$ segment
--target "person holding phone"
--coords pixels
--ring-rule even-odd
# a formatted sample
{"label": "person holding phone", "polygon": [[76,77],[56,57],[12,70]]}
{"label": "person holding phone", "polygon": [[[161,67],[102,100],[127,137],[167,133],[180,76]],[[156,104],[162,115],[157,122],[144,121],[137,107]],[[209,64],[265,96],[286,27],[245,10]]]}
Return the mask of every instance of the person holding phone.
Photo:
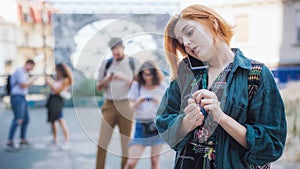
{"label": "person holding phone", "polygon": [[[161,137],[176,151],[175,169],[184,169],[188,168],[199,169],[217,168],[221,169],[270,168],[270,163],[276,160],[282,155],[285,145],[287,128],[284,105],[280,93],[270,70],[262,63],[246,58],[238,48],[230,48],[230,42],[233,35],[232,27],[218,14],[211,8],[201,5],[191,5],[182,10],[179,14],[171,18],[165,29],[165,50],[172,72],[173,79],[162,100],[156,118],[156,124]],[[209,115],[204,117],[205,112]]]}
{"label": "person holding phone", "polygon": [[166,83],[161,80],[163,80],[163,76],[161,72],[152,61],[145,61],[140,68],[135,78],[136,82],[133,82],[128,95],[130,102],[131,106],[135,109],[135,132],[134,137],[129,144],[129,157],[124,169],[133,169],[136,165],[146,146],[151,146],[151,163],[152,169],[159,169],[159,160],[160,152],[162,148],[163,141],[158,134],[154,121],[159,104],[162,97],[167,87]]}
{"label": "person holding phone", "polygon": [[29,77],[29,72],[34,69],[35,65],[35,63],[33,60],[29,59],[30,60],[27,60],[24,66],[20,68],[17,68],[11,76],[9,80],[10,80],[10,89],[11,87],[10,96],[10,100],[11,106],[13,113],[13,117],[10,128],[9,133],[7,144],[7,148],[6,151],[11,152],[16,152],[19,150],[14,143],[14,136],[18,126],[20,126],[21,129],[20,134],[20,142],[19,147],[22,148],[30,147],[30,144],[27,139],[27,127],[29,123],[30,119],[30,116],[28,108],[28,103],[26,98],[26,94],[27,96],[29,92],[29,87],[32,86],[37,77]]}
{"label": "person holding phone", "polygon": [[64,101],[63,93],[67,91],[73,82],[72,72],[70,68],[66,64],[60,63],[61,64],[57,64],[55,69],[56,75],[54,79],[53,79],[49,76],[46,77],[46,83],[49,87],[51,91],[50,95],[47,101],[47,105],[46,105],[48,112],[48,116],[47,121],[52,124],[51,125],[52,132],[53,138],[53,144],[56,145],[57,143],[57,127],[55,123],[57,120],[60,125],[62,129],[64,137],[64,141],[62,145],[60,147],[61,150],[68,150],[72,147],[71,146],[69,138],[69,133],[68,126],[66,122],[63,117],[63,113]]}
{"label": "person holding phone", "polygon": [[104,91],[104,95],[105,99],[103,106],[101,108],[101,123],[98,143],[98,147],[96,165],[95,169],[104,169],[106,160],[107,149],[109,144],[111,140],[112,135],[116,126],[118,126],[119,130],[118,135],[120,136],[121,144],[122,158],[121,162],[121,166],[123,169],[127,161],[128,153],[128,145],[130,138],[132,127],[133,116],[133,111],[130,107],[128,97],[128,92],[131,85],[133,79],[136,74],[140,64],[138,60],[130,56],[128,56],[124,53],[125,49],[125,46],[122,39],[118,37],[112,37],[108,43],[111,50],[112,58],[104,59],[99,69],[98,80],[96,86],[99,91]]}

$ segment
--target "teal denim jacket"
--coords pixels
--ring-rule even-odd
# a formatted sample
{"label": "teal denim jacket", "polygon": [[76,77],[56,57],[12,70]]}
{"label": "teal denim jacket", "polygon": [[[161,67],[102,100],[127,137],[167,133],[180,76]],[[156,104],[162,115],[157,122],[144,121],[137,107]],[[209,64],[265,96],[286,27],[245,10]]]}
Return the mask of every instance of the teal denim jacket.
{"label": "teal denim jacket", "polygon": [[[244,148],[219,126],[216,128],[216,158],[217,168],[232,169],[236,169],[251,168],[251,165],[262,165],[276,160],[282,155],[285,145],[287,128],[284,104],[273,76],[269,69],[263,65],[258,88],[256,93],[248,104],[248,75],[251,68],[251,60],[245,57],[239,49],[232,49],[236,51],[232,69],[228,76],[227,83],[221,102],[221,107],[224,112],[246,127],[247,131],[246,133],[247,149]],[[159,107],[156,119],[156,124],[161,137],[169,144],[171,148],[178,152],[186,145],[193,135],[193,131],[187,134],[181,131],[181,123],[185,115],[183,111],[187,104],[190,93],[191,84],[194,78],[191,71],[184,61],[179,64],[178,73],[178,77],[172,81],[163,98]]]}

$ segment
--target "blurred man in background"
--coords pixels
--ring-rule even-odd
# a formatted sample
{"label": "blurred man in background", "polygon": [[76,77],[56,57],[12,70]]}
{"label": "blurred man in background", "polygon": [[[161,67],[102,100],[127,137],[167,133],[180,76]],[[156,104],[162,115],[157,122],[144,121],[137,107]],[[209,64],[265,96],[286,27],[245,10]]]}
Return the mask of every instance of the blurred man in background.
{"label": "blurred man in background", "polygon": [[16,69],[14,73],[11,76],[9,80],[10,80],[10,99],[12,110],[14,115],[9,132],[8,140],[7,145],[7,151],[12,152],[17,152],[18,150],[15,145],[13,141],[14,135],[18,126],[20,125],[21,127],[20,138],[20,142],[19,147],[22,148],[29,147],[30,145],[26,137],[27,128],[29,121],[29,115],[27,103],[26,96],[28,93],[28,89],[33,83],[36,79],[38,77],[34,77],[30,78],[29,77],[28,73],[34,68],[35,64],[36,63],[32,60],[27,60],[24,66],[24,67]]}
{"label": "blurred man in background", "polygon": [[130,136],[132,127],[132,122],[134,114],[130,107],[128,97],[129,86],[130,86],[139,64],[134,58],[125,56],[124,52],[124,48],[123,44],[122,39],[116,37],[109,40],[109,45],[111,49],[113,57],[109,59],[103,61],[99,71],[99,75],[98,79],[97,88],[99,91],[105,89],[104,95],[106,99],[104,104],[102,108],[102,119],[100,132],[98,149],[97,158],[96,169],[105,169],[106,150],[111,139],[112,133],[115,126],[118,125],[120,132],[121,136],[122,156],[122,167],[123,169],[127,161],[128,151],[128,144],[130,140]]}

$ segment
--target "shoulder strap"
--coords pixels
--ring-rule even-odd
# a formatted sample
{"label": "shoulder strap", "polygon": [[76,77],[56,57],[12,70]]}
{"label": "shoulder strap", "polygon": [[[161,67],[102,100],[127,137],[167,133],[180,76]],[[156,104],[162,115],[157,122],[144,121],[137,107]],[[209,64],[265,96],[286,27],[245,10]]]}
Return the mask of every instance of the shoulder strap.
{"label": "shoulder strap", "polygon": [[104,76],[106,76],[108,68],[110,67],[113,61],[113,58],[109,58],[107,62],[106,63],[104,72]]}
{"label": "shoulder strap", "polygon": [[141,86],[138,82],[138,97],[142,96],[141,95]]}
{"label": "shoulder strap", "polygon": [[[260,78],[263,64],[252,60],[251,65],[251,69],[248,76],[248,101],[249,103],[257,91],[257,89],[259,85]],[[270,169],[272,164],[268,163],[261,166],[256,165],[252,165],[253,169]]]}
{"label": "shoulder strap", "polygon": [[11,75],[8,75],[7,78],[6,91],[6,95],[10,95],[12,86],[11,81]]}
{"label": "shoulder strap", "polygon": [[252,59],[251,65],[251,69],[248,76],[248,97],[249,103],[255,94],[259,85],[261,70],[262,72],[262,66],[263,64],[256,61],[253,61]]}
{"label": "shoulder strap", "polygon": [[[129,64],[131,69],[133,73],[134,76],[135,73],[135,66],[134,59],[131,57],[129,57]],[[110,67],[113,61],[113,58],[109,58],[107,62],[106,63],[105,67],[104,76],[106,76],[108,68]]]}
{"label": "shoulder strap", "polygon": [[133,74],[134,77],[135,74],[135,66],[134,59],[131,57],[129,57],[129,64]]}

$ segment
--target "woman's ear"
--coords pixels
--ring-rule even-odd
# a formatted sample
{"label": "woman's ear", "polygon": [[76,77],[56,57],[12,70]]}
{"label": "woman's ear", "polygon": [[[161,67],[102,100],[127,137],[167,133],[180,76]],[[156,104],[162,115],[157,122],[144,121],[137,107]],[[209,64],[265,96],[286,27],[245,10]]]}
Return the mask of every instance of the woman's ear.
{"label": "woman's ear", "polygon": [[217,31],[219,26],[216,18],[210,15],[209,18],[213,23],[213,26],[216,31]]}

